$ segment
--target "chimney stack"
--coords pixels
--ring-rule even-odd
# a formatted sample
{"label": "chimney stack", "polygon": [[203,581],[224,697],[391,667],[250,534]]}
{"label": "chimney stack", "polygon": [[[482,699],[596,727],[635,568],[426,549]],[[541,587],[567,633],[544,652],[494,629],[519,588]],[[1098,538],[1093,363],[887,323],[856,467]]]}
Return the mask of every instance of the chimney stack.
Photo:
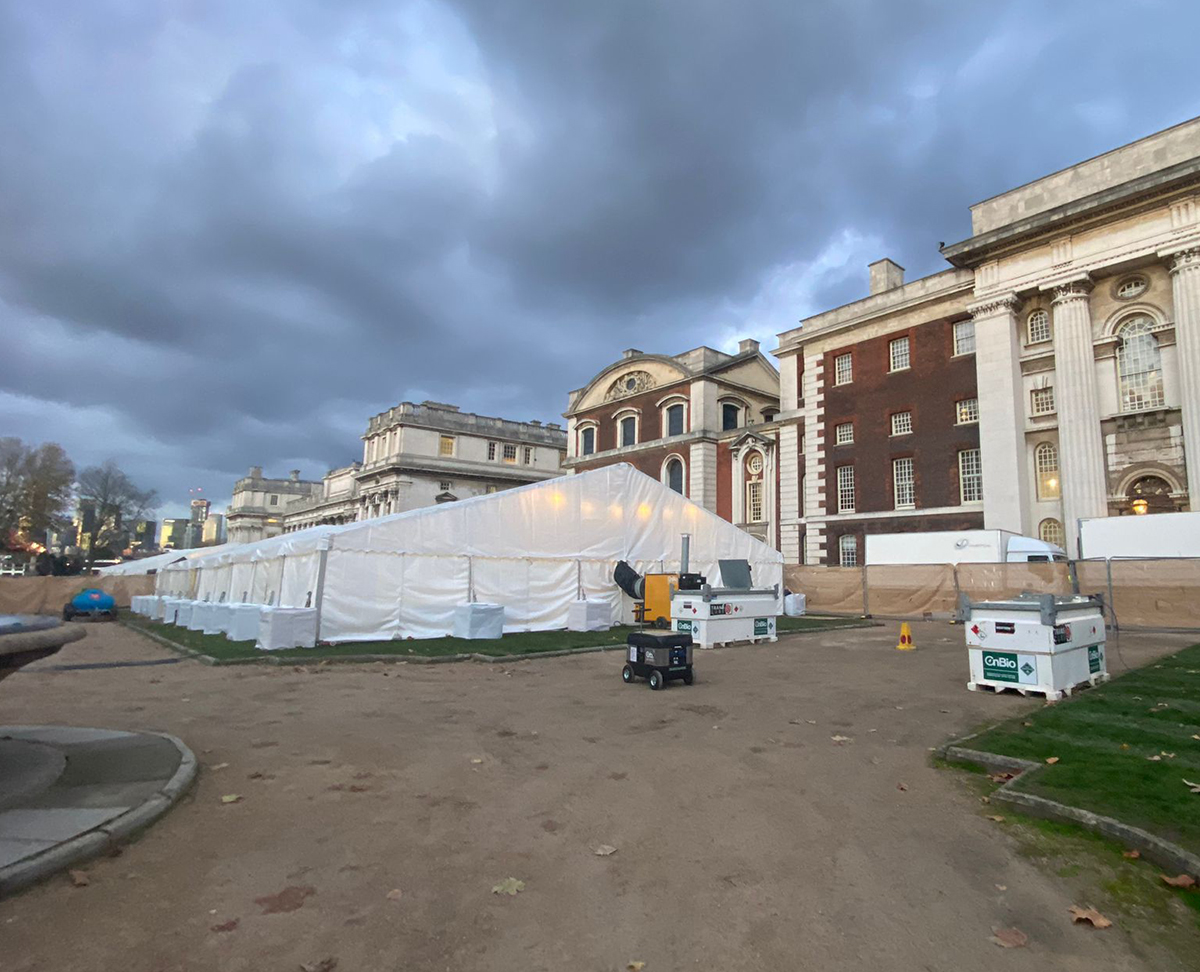
{"label": "chimney stack", "polygon": [[296,482],[299,480],[300,470],[294,469],[289,471],[289,476],[291,481]]}
{"label": "chimney stack", "polygon": [[870,295],[874,295],[900,287],[904,282],[904,268],[888,258],[885,258],[869,264],[870,282]]}
{"label": "chimney stack", "polygon": [[262,466],[251,466],[249,471],[250,479],[262,479]]}
{"label": "chimney stack", "polygon": [[739,342],[739,354],[758,352],[760,344],[757,340],[751,339],[744,339]]}
{"label": "chimney stack", "polygon": [[631,348],[622,352],[622,359],[628,359],[642,354],[643,353],[640,349]]}

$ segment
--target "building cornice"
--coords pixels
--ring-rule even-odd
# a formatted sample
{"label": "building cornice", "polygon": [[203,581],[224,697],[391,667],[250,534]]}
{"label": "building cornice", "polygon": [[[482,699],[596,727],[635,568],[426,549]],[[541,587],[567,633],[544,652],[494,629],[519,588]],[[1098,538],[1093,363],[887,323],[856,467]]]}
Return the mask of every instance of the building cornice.
{"label": "building cornice", "polygon": [[1195,189],[1200,183],[1200,158],[1195,158],[1151,173],[1015,221],[999,228],[942,248],[941,255],[954,266],[972,269],[997,256],[999,252],[1041,236],[1062,234],[1065,228],[1108,215],[1118,210],[1161,205],[1166,194]]}

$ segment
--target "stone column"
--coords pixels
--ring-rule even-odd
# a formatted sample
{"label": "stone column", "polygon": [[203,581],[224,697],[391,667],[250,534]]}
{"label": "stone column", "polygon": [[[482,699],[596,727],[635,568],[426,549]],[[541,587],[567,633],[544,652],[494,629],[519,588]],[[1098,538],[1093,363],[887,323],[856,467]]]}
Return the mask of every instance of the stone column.
{"label": "stone column", "polygon": [[1027,453],[1024,434],[1025,408],[1020,366],[1020,335],[1015,315],[1019,302],[1015,294],[1007,293],[979,301],[968,308],[973,315],[976,344],[977,393],[979,408],[979,432],[984,504],[984,526],[989,529],[1002,529],[1018,533],[1025,533],[1029,516],[1030,486],[1027,475]]}
{"label": "stone column", "polygon": [[1197,510],[1196,498],[1200,498],[1200,247],[1194,247],[1169,255],[1174,307],[1176,349],[1179,371],[1183,434],[1190,509]]}
{"label": "stone column", "polygon": [[1078,552],[1078,522],[1080,518],[1106,516],[1108,512],[1106,464],[1095,375],[1092,329],[1089,304],[1090,282],[1076,281],[1055,288],[1052,302],[1053,338],[1055,357],[1055,398],[1058,420],[1060,475],[1067,552],[1073,558]]}

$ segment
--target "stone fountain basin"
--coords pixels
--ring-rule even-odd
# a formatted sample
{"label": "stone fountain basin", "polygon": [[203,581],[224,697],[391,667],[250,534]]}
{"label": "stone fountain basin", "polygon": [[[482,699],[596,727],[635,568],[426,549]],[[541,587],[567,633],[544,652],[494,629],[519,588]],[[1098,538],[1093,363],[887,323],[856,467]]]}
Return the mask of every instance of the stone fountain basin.
{"label": "stone fountain basin", "polygon": [[64,623],[56,617],[35,615],[0,615],[0,681],[24,666],[55,653],[66,644],[82,639],[87,631],[80,625]]}

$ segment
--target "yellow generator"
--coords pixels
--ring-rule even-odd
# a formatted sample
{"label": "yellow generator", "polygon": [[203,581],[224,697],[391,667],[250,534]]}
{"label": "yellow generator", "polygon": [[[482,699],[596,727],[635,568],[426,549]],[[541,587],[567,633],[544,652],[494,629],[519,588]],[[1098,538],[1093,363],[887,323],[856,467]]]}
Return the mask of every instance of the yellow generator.
{"label": "yellow generator", "polygon": [[641,604],[635,606],[635,619],[641,623],[661,629],[671,629],[671,587],[678,588],[679,578],[678,573],[646,573],[644,577],[643,599]]}

